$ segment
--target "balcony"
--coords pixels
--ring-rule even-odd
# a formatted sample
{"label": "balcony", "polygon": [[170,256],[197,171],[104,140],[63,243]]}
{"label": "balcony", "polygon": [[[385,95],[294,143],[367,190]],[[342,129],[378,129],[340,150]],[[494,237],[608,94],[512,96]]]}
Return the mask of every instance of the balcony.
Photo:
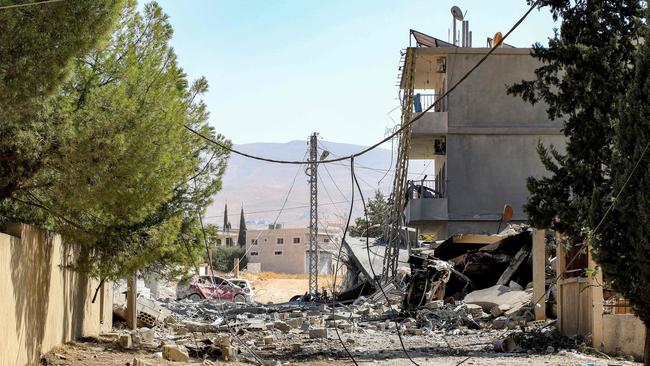
{"label": "balcony", "polygon": [[[446,110],[446,104],[444,99],[439,102],[439,103],[412,125],[411,129],[412,135],[446,135],[448,127],[448,114]],[[413,117],[430,107],[439,96],[438,94],[423,94],[417,93],[414,97],[414,104],[413,109],[414,113]]]}
{"label": "balcony", "polygon": [[408,200],[405,212],[406,220],[407,224],[416,222],[429,221],[446,221],[448,218],[447,199],[445,195],[446,191],[446,185],[444,179],[440,178],[433,180],[408,181]]}

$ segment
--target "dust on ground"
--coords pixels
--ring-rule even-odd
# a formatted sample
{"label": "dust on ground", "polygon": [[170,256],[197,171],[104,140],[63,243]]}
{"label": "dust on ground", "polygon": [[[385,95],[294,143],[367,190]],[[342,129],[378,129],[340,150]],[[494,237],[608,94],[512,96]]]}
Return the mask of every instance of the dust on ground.
{"label": "dust on ground", "polygon": [[[89,342],[74,342],[56,348],[44,357],[39,365],[76,366],[100,366],[119,365],[123,366],[132,365],[132,361],[136,357],[153,365],[223,365],[240,366],[254,364],[243,361],[233,362],[213,361],[182,363],[167,361],[158,356],[151,350],[142,349],[134,350],[124,350],[112,342],[87,340]],[[559,366],[572,365],[579,366],[591,363],[600,366],[639,366],[643,364],[615,359],[610,359],[578,353],[568,352],[547,355],[539,354],[498,354],[487,352],[478,352],[467,355],[451,355],[443,353],[429,352],[424,353],[420,351],[413,351],[412,355],[415,362],[420,365],[429,365],[454,366],[458,365],[491,366],[501,365],[506,366],[526,365],[531,366]],[[379,365],[402,366],[413,365],[397,346],[393,349],[386,350],[383,357],[370,359],[358,353],[355,359],[359,365]],[[334,356],[325,354],[315,355],[309,359],[275,363],[273,359],[265,359],[270,364],[324,366],[353,364],[351,360],[342,354]]]}
{"label": "dust on ground", "polygon": [[[283,274],[267,272],[256,273],[242,272],[241,277],[250,280],[255,290],[255,300],[261,303],[280,303],[288,301],[295,295],[303,295],[308,291],[309,285],[309,274]],[[332,289],[333,275],[319,275],[319,287],[328,289]],[[336,279],[339,284],[341,279]]]}

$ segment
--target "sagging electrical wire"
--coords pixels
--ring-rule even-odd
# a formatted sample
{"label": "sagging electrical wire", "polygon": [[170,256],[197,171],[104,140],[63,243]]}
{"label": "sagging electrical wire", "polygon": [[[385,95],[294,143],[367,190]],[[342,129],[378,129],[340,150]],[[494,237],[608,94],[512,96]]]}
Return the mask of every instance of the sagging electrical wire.
{"label": "sagging electrical wire", "polygon": [[[366,227],[365,234],[367,255],[373,277],[372,280],[381,291],[383,296],[389,304],[392,310],[392,305],[382,286],[377,280],[377,276],[374,270],[370,256],[369,241],[369,220],[366,203],[360,186],[354,171],[354,161],[351,159],[351,179],[358,190],[363,204]],[[394,319],[395,327],[402,350],[407,357],[415,366],[420,366],[411,356],[404,344],[397,319]],[[355,188],[353,187],[353,193]]]}
{"label": "sagging electrical wire", "polygon": [[[354,202],[354,180],[352,179],[351,183],[352,193],[350,201],[350,207],[348,216],[344,230],[341,238],[341,242],[339,247],[335,269],[332,287],[332,315],[334,319],[335,313],[335,296],[336,284],[339,267],[340,260],[345,239],[346,235],[348,231],[351,218],[353,212]],[[359,365],[356,360],[347,347],[343,341],[338,330],[338,327],[335,322],[334,328],[340,343],[353,363],[357,366]],[[354,160],[354,156],[350,160],[350,166],[353,170]]]}
{"label": "sagging electrical wire", "polygon": [[[495,43],[485,55],[453,85],[439,97],[429,106],[395,131],[376,143],[356,153],[350,155],[329,159],[325,159],[318,162],[321,164],[332,163],[346,160],[361,156],[375,149],[409,128],[414,123],[426,115],[425,114],[435,107],[445,98],[450,94],[462,83],[481,65],[494,53],[509,36],[528,16],[537,6],[541,0],[536,0],[523,15],[509,30],[504,36],[501,43]],[[186,129],[200,137],[216,145],[233,153],[252,159],[274,163],[283,164],[304,164],[306,161],[294,161],[268,158],[246,153],[235,149],[204,135],[188,126],[184,125]]]}

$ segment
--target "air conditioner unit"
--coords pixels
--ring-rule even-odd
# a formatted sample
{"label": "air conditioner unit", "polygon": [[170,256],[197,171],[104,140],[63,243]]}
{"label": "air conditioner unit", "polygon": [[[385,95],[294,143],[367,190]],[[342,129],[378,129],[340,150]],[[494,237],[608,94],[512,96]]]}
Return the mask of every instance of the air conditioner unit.
{"label": "air conditioner unit", "polygon": [[446,71],[446,58],[442,57],[436,60],[436,72],[439,73],[445,73]]}
{"label": "air conditioner unit", "polygon": [[446,139],[444,138],[434,138],[434,154],[437,155],[446,155]]}

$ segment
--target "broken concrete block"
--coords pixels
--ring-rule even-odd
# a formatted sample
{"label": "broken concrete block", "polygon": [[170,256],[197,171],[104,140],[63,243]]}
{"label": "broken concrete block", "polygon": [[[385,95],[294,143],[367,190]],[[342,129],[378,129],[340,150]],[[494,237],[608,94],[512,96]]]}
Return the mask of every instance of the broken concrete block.
{"label": "broken concrete block", "polygon": [[131,363],[132,366],[154,366],[153,363],[148,362],[139,358],[134,358]]}
{"label": "broken concrete block", "polygon": [[502,315],[503,315],[503,311],[498,308],[500,307],[497,306],[495,306],[490,309],[490,314],[494,317],[496,318]]}
{"label": "broken concrete block", "polygon": [[466,307],[466,311],[474,317],[479,317],[483,315],[483,309],[481,306],[474,304],[467,304]]}
{"label": "broken concrete block", "polygon": [[328,336],[328,329],[326,328],[314,328],[309,330],[309,337],[313,339],[316,338],[327,338]]}
{"label": "broken concrete block", "polygon": [[507,304],[513,305],[514,304],[523,304],[530,303],[532,299],[532,293],[525,291],[519,291],[513,290],[506,286],[496,285],[491,287],[484,289],[471,292],[465,296],[464,300],[465,304],[475,304],[480,306],[487,311],[489,311],[495,306]]}
{"label": "broken concrete block", "polygon": [[263,341],[265,345],[269,345],[272,344],[274,339],[273,336],[269,336],[271,335],[263,337]]}
{"label": "broken concrete block", "polygon": [[190,359],[188,354],[186,350],[183,346],[175,345],[164,345],[163,348],[163,358],[170,361],[179,362],[188,362]]}
{"label": "broken concrete block", "polygon": [[506,317],[502,316],[500,316],[492,321],[492,328],[495,329],[504,329],[506,326],[508,322],[508,320]]}
{"label": "broken concrete block", "polygon": [[514,281],[510,281],[508,285],[512,290],[523,290],[524,288],[516,282]]}
{"label": "broken concrete block", "polygon": [[286,319],[286,324],[295,329],[301,328],[300,327],[303,322],[303,319],[301,318],[288,318],[290,319]]}
{"label": "broken concrete block", "polygon": [[287,332],[293,328],[285,322],[283,321],[277,321],[275,322],[274,323],[274,328],[279,330],[283,332]]}
{"label": "broken concrete block", "polygon": [[104,333],[100,334],[100,337],[102,337],[106,338],[111,341],[118,341],[121,334],[117,332],[106,332],[108,333]]}
{"label": "broken concrete block", "polygon": [[212,343],[221,348],[223,347],[227,347],[231,345],[231,336],[228,334],[218,334],[212,339]]}
{"label": "broken concrete block", "polygon": [[118,341],[121,347],[127,349],[132,347],[132,338],[130,334],[121,334]]}
{"label": "broken concrete block", "polygon": [[425,307],[429,309],[438,309],[444,306],[444,301],[442,300],[435,300],[426,304]]}
{"label": "broken concrete block", "polygon": [[138,329],[137,332],[141,340],[141,342],[146,343],[150,343],[154,341],[155,335],[155,331],[152,329],[144,327]]}

